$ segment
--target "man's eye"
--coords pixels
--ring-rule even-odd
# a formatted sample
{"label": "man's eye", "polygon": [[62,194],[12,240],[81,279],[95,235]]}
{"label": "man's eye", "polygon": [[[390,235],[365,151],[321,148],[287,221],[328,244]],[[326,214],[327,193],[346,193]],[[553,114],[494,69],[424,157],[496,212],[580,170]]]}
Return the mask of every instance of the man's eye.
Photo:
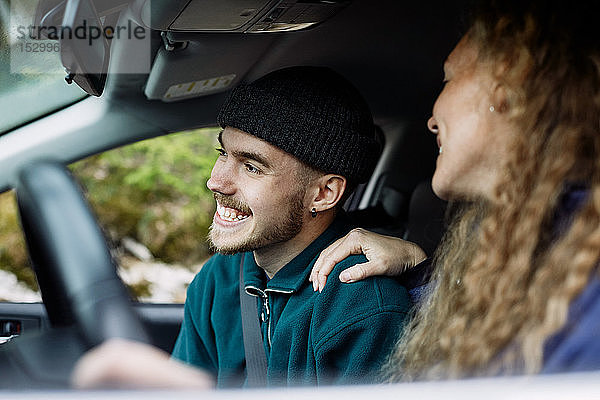
{"label": "man's eye", "polygon": [[247,171],[254,174],[260,174],[261,172],[260,170],[251,164],[247,163],[244,164],[244,165]]}
{"label": "man's eye", "polygon": [[227,156],[227,152],[224,149],[220,148],[219,148],[214,149],[218,152],[219,156]]}

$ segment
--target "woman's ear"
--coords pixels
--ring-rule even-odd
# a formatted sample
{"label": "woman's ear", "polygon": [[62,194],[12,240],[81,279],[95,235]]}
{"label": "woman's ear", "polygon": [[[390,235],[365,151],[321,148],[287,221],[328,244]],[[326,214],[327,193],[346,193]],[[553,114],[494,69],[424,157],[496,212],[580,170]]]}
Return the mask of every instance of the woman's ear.
{"label": "woman's ear", "polygon": [[495,111],[504,112],[508,111],[508,100],[506,91],[505,87],[501,84],[497,82],[495,82],[492,87],[491,99],[491,103],[494,107]]}
{"label": "woman's ear", "polygon": [[333,208],[338,204],[346,190],[347,182],[343,176],[332,174],[326,174],[316,179],[315,184],[317,189],[316,194],[312,200],[309,209],[314,209],[318,212],[326,211]]}

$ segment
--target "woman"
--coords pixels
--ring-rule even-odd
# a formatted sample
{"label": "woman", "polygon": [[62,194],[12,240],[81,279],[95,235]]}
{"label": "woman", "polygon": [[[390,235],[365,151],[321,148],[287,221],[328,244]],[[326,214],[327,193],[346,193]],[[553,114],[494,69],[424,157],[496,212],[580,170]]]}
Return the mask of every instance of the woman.
{"label": "woman", "polygon": [[[435,259],[430,293],[420,306],[410,328],[405,331],[385,370],[392,381],[590,369],[600,369],[600,349],[593,338],[600,319],[600,289],[597,266],[600,255],[600,66],[599,33],[593,20],[598,16],[598,6],[592,2],[520,2],[504,0],[483,5],[469,30],[444,63],[445,85],[434,106],[428,127],[436,135],[440,153],[432,182],[436,195],[449,200],[467,200],[470,204],[455,219]],[[396,274],[420,259],[411,243],[358,230],[334,244],[320,256],[311,276],[316,290],[321,290],[331,265],[351,253],[364,252],[371,261],[339,275],[342,281],[350,282],[375,274]]]}

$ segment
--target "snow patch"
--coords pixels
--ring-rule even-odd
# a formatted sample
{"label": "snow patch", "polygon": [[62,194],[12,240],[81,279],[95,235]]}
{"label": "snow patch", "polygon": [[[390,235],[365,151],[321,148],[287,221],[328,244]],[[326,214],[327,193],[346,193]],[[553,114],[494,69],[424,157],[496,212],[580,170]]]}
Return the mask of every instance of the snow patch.
{"label": "snow patch", "polygon": [[150,296],[140,296],[137,300],[141,302],[156,303],[182,303],[185,301],[187,288],[197,273],[183,266],[168,264],[157,262],[140,262],[133,262],[127,266],[119,268],[118,272],[121,278],[126,283],[130,285],[145,284],[149,285]]}
{"label": "snow patch", "polygon": [[10,302],[24,302],[28,303],[41,302],[41,295],[28,287],[22,283],[18,281],[17,277],[13,273],[2,270],[0,270],[0,300]]}

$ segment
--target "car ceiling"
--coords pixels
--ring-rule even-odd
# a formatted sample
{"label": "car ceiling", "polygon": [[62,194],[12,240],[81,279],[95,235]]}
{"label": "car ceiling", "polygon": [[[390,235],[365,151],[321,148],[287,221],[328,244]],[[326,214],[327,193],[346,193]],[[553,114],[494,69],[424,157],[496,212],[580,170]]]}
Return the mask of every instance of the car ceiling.
{"label": "car ceiling", "polygon": [[[441,86],[443,61],[459,37],[460,25],[461,3],[440,1],[354,0],[336,15],[315,27],[304,31],[280,33],[180,33],[179,38],[189,40],[189,46],[183,50],[169,52],[164,49],[158,31],[154,31],[152,45],[156,61],[160,61],[170,80],[183,83],[221,75],[236,74],[240,81],[250,81],[278,68],[291,65],[319,65],[331,67],[352,81],[366,98],[378,123],[400,118],[425,121]],[[148,100],[144,93],[148,80],[148,75],[111,74],[104,97],[168,131],[215,124],[216,112],[225,97],[224,93],[170,103],[159,100]],[[110,70],[119,70],[119,64],[130,62],[127,48],[114,48]]]}

